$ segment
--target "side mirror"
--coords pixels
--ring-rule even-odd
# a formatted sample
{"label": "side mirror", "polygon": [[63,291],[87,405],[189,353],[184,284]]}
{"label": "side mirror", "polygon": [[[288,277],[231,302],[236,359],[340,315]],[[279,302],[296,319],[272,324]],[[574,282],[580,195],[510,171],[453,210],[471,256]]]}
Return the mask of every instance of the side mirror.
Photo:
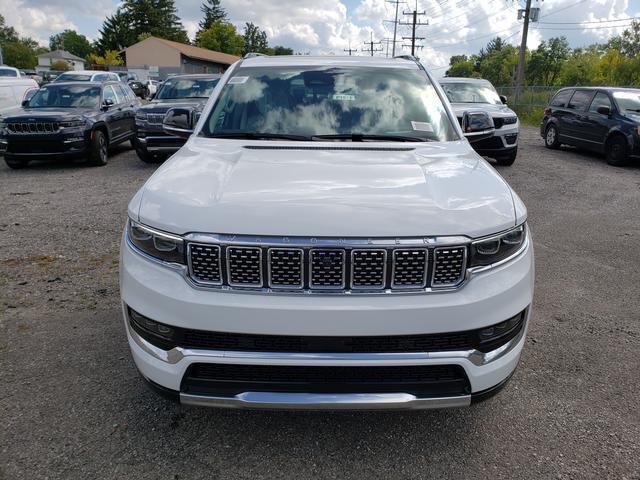
{"label": "side mirror", "polygon": [[114,101],[111,99],[105,99],[103,102],[102,106],[103,110],[107,110],[112,106],[114,105]]}
{"label": "side mirror", "polygon": [[462,124],[462,129],[465,136],[471,143],[490,138],[495,133],[495,128],[493,120],[489,114],[483,111],[467,111],[463,113]]}
{"label": "side mirror", "polygon": [[165,133],[182,138],[188,138],[193,132],[195,124],[195,110],[188,108],[173,108],[168,110],[163,119],[163,129]]}
{"label": "side mirror", "polygon": [[500,95],[499,97],[502,103],[506,105],[507,103],[507,97],[503,95]]}
{"label": "side mirror", "polygon": [[597,108],[597,113],[602,114],[600,115],[610,116],[611,114],[611,108],[606,106],[601,106]]}

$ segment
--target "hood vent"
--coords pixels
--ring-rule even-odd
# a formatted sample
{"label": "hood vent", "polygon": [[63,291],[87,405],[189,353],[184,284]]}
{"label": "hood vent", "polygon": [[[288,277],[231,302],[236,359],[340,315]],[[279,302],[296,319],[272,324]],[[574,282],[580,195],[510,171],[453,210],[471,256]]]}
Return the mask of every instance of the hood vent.
{"label": "hood vent", "polygon": [[384,147],[362,146],[301,146],[293,146],[249,145],[245,145],[244,148],[254,150],[310,150],[333,151],[390,151],[399,152],[414,151],[415,147]]}

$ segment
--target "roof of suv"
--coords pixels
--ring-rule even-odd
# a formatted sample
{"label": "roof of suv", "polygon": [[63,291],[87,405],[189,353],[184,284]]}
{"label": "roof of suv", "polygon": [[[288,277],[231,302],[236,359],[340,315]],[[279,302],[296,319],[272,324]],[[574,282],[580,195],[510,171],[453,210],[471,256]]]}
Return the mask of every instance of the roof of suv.
{"label": "roof of suv", "polygon": [[284,55],[282,56],[257,56],[246,58],[241,60],[241,65],[248,67],[277,66],[296,66],[300,65],[311,66],[363,66],[389,68],[395,68],[418,69],[419,67],[416,61],[406,58],[398,57],[394,58],[355,56],[330,56]]}
{"label": "roof of suv", "polygon": [[482,78],[468,77],[445,77],[439,80],[440,83],[465,83],[486,84],[490,84],[490,81]]}

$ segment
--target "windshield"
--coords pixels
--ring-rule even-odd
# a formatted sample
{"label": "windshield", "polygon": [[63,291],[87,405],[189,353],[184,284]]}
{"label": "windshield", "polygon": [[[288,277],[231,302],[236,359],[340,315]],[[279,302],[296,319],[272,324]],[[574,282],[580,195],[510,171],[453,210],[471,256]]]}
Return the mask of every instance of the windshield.
{"label": "windshield", "polygon": [[407,138],[419,141],[431,140],[442,141],[456,139],[456,134],[440,99],[425,73],[421,70],[361,67],[255,67],[238,69],[225,86],[203,128],[202,134],[206,136],[221,136],[235,134],[254,134],[293,135],[310,140],[312,136],[337,135],[349,140],[348,136],[384,136],[388,140]]}
{"label": "windshield", "polygon": [[451,103],[476,103],[503,104],[494,88],[490,84],[470,83],[440,83]]}
{"label": "windshield", "polygon": [[614,91],[613,95],[620,109],[637,113],[640,112],[640,90],[630,90],[628,91]]}
{"label": "windshield", "polygon": [[218,78],[175,78],[165,81],[156,98],[161,99],[203,98],[208,98],[220,79]]}
{"label": "windshield", "polygon": [[30,101],[28,106],[31,108],[44,108],[48,107],[67,108],[98,108],[100,103],[100,86],[66,85],[58,85],[50,84],[39,89]]}
{"label": "windshield", "polygon": [[0,77],[16,77],[18,76],[17,71],[11,69],[1,68],[0,69]]}
{"label": "windshield", "polygon": [[90,81],[91,79],[91,75],[86,74],[64,73],[59,75],[56,79],[58,81]]}

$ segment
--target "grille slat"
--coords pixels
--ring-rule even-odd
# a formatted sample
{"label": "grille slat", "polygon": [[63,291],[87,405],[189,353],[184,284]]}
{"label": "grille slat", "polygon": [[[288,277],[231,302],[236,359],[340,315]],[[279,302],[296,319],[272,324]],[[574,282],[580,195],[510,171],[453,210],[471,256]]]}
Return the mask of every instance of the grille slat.
{"label": "grille slat", "polygon": [[355,289],[381,289],[385,287],[386,261],[386,250],[352,250],[351,267],[352,271],[351,278],[351,286]]}
{"label": "grille slat", "polygon": [[293,288],[298,289],[304,287],[303,268],[303,263],[304,253],[302,249],[277,249],[273,248],[269,250],[269,285],[274,288]]}
{"label": "grille slat", "polygon": [[311,277],[310,284],[311,288],[328,289],[341,289],[345,287],[345,251],[334,249],[312,249],[310,253],[311,273]]}
{"label": "grille slat", "polygon": [[340,291],[351,291],[363,293],[409,290],[419,291],[429,287],[438,288],[458,287],[465,278],[467,247],[462,245],[447,247],[373,247],[319,248],[315,246],[302,247],[266,246],[262,242],[256,246],[221,245],[197,243],[189,243],[189,266],[191,278],[197,283],[244,288],[267,288],[297,291],[312,290],[329,292]]}
{"label": "grille slat", "polygon": [[234,286],[261,287],[263,283],[262,264],[262,253],[260,248],[248,247],[227,247],[227,261],[228,279],[229,285]]}
{"label": "grille slat", "polygon": [[466,249],[463,247],[458,247],[448,248],[437,248],[434,253],[435,257],[432,284],[436,286],[441,286],[456,285],[462,281],[464,272],[464,266],[466,259]]}
{"label": "grille slat", "polygon": [[147,116],[147,122],[150,124],[162,124],[164,119],[165,114],[163,113],[148,113]]}

